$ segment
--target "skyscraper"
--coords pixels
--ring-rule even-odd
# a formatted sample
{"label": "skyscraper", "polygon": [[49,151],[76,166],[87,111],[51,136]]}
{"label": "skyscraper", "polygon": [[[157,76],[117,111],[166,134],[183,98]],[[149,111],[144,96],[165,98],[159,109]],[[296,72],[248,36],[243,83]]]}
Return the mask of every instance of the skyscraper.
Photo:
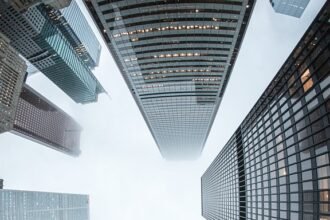
{"label": "skyscraper", "polygon": [[3,179],[0,179],[0,189],[3,189]]}
{"label": "skyscraper", "polygon": [[236,60],[254,5],[254,0],[222,1],[207,0],[195,1],[191,0],[179,1],[174,0],[160,1],[144,1],[140,0],[132,1],[125,0],[121,1],[87,0],[84,1],[90,12],[118,66],[156,142],[163,157],[167,159],[189,159],[198,157],[202,151]]}
{"label": "skyscraper", "polygon": [[101,49],[99,42],[96,37],[79,7],[76,1],[77,0],[73,0],[69,6],[61,10],[60,11],[60,15],[59,20],[63,19],[66,24],[60,26],[66,28],[65,32],[69,35],[72,37],[66,37],[73,42],[70,43],[74,46],[75,50],[90,67],[93,68],[97,66],[99,61]]}
{"label": "skyscraper", "polygon": [[22,12],[15,10],[10,3],[0,0],[0,30],[7,35],[12,42],[13,47],[58,86],[77,103],[87,103],[97,101],[98,94],[105,91],[84,61],[80,57],[74,47],[65,36],[58,26],[57,18],[56,14],[57,10],[48,5],[40,4],[32,6]]}
{"label": "skyscraper", "polygon": [[47,4],[57,9],[61,9],[68,6],[70,4],[71,0],[10,0],[11,3],[13,7],[17,10],[25,10],[34,5],[41,3]]}
{"label": "skyscraper", "polygon": [[80,143],[80,138],[81,128],[77,122],[67,114],[37,92],[27,85],[24,85],[18,102],[16,114],[12,132],[36,142],[40,143],[56,150],[75,156],[79,155],[80,151],[79,147]]}
{"label": "skyscraper", "polygon": [[14,219],[21,220],[83,220],[89,220],[89,199],[88,195],[55,193],[11,190],[0,190],[0,220],[10,220]]}
{"label": "skyscraper", "polygon": [[247,116],[201,178],[202,198],[202,215],[207,219],[242,219],[253,220],[258,219],[323,220],[330,219],[330,166],[329,162],[330,142],[330,37],[329,31],[330,27],[330,2],[326,1],[325,5],[265,91]]}
{"label": "skyscraper", "polygon": [[0,133],[5,132],[11,130],[14,121],[18,100],[23,83],[26,72],[27,67],[23,59],[19,56],[17,52],[10,44],[10,40],[0,32]]}
{"label": "skyscraper", "polygon": [[295,17],[300,18],[307,6],[309,2],[309,0],[270,0],[270,2],[275,12],[291,16]]}

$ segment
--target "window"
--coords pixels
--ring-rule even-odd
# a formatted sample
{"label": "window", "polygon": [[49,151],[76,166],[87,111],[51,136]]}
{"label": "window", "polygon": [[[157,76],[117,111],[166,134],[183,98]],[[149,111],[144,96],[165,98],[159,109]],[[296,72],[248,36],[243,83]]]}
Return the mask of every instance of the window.
{"label": "window", "polygon": [[310,78],[311,75],[309,69],[306,69],[304,73],[301,76],[301,82],[304,83],[303,86],[304,91],[306,92],[313,86],[313,82],[312,78]]}
{"label": "window", "polygon": [[319,188],[320,190],[325,189],[329,189],[330,187],[330,179],[322,179],[318,181]]}
{"label": "window", "polygon": [[324,154],[324,155],[319,156],[316,158],[317,166],[321,166],[329,164],[329,156],[328,154]]}
{"label": "window", "polygon": [[329,166],[325,166],[325,167],[318,168],[317,170],[318,176],[319,178],[326,177],[330,176],[330,168]]}

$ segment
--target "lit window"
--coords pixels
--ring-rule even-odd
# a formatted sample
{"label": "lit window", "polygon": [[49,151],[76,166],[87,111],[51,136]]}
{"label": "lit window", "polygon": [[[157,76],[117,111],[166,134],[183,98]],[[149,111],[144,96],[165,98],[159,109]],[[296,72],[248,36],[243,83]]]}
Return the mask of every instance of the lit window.
{"label": "lit window", "polygon": [[323,201],[329,201],[329,191],[322,191],[324,192],[320,192],[320,200]]}
{"label": "lit window", "polygon": [[313,82],[312,78],[310,78],[311,75],[309,69],[305,69],[307,70],[301,75],[301,82],[304,83],[303,87],[305,92],[306,92],[313,86]]}
{"label": "lit window", "polygon": [[320,189],[329,189],[330,187],[330,179],[320,179],[322,180],[318,180],[319,188]]}

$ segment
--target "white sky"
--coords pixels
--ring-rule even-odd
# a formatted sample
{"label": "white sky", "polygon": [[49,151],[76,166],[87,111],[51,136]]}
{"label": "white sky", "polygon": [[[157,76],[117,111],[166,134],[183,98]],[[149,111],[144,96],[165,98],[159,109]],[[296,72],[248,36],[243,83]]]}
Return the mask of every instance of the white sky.
{"label": "white sky", "polygon": [[90,194],[90,206],[91,220],[201,220],[200,177],[242,121],[286,59],[326,0],[311,0],[301,19],[274,13],[268,0],[259,0],[256,5],[234,69],[222,102],[201,158],[195,161],[183,162],[169,162],[162,159],[147,127],[117,67],[102,40],[102,52],[99,66],[94,72],[111,96],[101,95],[97,104],[82,105],[76,104],[40,73],[32,76],[27,80],[29,84],[79,121],[84,128],[81,141],[82,155],[78,158],[73,158],[23,138],[7,133],[0,135],[0,178],[5,179],[5,189],[14,189]]}

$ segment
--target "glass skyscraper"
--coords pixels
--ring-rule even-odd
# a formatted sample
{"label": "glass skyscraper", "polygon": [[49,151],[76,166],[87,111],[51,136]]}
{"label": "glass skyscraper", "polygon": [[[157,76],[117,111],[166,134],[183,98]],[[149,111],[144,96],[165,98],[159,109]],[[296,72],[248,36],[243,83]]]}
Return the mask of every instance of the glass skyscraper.
{"label": "glass skyscraper", "polygon": [[320,12],[272,81],[250,112],[201,178],[202,198],[202,215],[209,220],[229,219],[234,220],[279,219],[302,220],[326,220],[330,219],[330,91],[330,4],[328,0]]}
{"label": "glass skyscraper", "polygon": [[291,16],[295,17],[300,18],[307,6],[310,0],[270,0],[270,2],[275,11],[275,12]]}
{"label": "glass skyscraper", "polygon": [[57,9],[61,9],[68,6],[70,4],[71,0],[10,0],[11,3],[13,7],[17,10],[21,11],[25,10],[34,5],[41,3],[47,4]]}
{"label": "glass skyscraper", "polygon": [[77,52],[74,47],[66,37],[59,26],[58,17],[58,10],[53,8],[49,5],[41,4],[30,7],[22,12],[15,10],[10,3],[0,0],[0,30],[7,35],[12,42],[13,47],[38,69],[43,73],[77,103],[87,103],[97,101],[98,94],[105,91],[91,71],[87,64],[82,59]]}
{"label": "glass skyscraper", "polygon": [[99,42],[96,37],[79,7],[76,1],[77,0],[73,0],[69,6],[65,8],[60,10],[60,16],[63,16],[59,19],[64,19],[65,24],[61,26],[67,30],[63,31],[72,37],[68,37],[72,42],[76,51],[82,58],[87,64],[89,67],[93,68],[97,66],[99,61],[101,49]]}
{"label": "glass skyscraper", "polygon": [[27,67],[24,61],[19,55],[15,49],[10,45],[10,40],[0,32],[0,133],[5,132],[11,130],[14,122],[16,110],[20,93],[22,88],[24,79],[26,74]]}
{"label": "glass skyscraper", "polygon": [[202,151],[236,60],[254,5],[254,0],[244,0],[224,1],[204,0],[196,1],[191,0],[179,1],[175,0],[159,1],[152,0],[120,1],[86,0],[84,1],[101,33],[142,113],[163,157],[167,159],[190,159],[198,157]]}
{"label": "glass skyscraper", "polygon": [[15,118],[12,132],[36,142],[61,152],[74,156],[80,155],[80,134],[82,129],[78,123],[71,117],[37,92],[27,85],[25,84],[21,92],[17,106]]}
{"label": "glass skyscraper", "polygon": [[89,220],[89,199],[88,195],[55,193],[12,190],[0,190],[0,219],[3,220]]}

